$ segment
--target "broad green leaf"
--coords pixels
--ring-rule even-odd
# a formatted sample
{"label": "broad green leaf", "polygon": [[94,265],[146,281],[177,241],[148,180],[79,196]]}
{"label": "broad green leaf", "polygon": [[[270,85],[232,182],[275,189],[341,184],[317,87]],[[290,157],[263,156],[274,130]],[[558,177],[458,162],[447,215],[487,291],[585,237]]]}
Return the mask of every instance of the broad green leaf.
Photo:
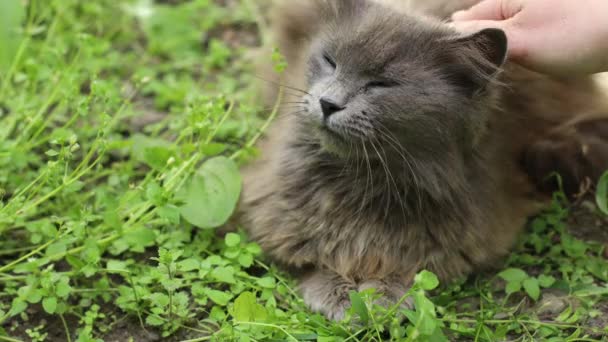
{"label": "broad green leaf", "polygon": [[214,156],[218,155],[227,149],[225,144],[215,143],[211,143],[201,147],[201,152],[207,156]]}
{"label": "broad green leaf", "polygon": [[126,262],[117,260],[108,260],[106,265],[106,269],[107,269],[109,273],[128,273],[127,264]]}
{"label": "broad green leaf", "polygon": [[161,186],[157,183],[155,182],[150,182],[146,188],[146,198],[156,205],[160,205],[162,204],[163,194],[163,190]]}
{"label": "broad green leaf", "polygon": [[240,253],[241,255],[241,251],[238,247],[234,246],[236,247],[230,247],[225,250],[223,254],[226,258],[233,259],[239,256]]}
{"label": "broad green leaf", "polygon": [[424,291],[416,291],[413,295],[417,318],[415,325],[421,334],[428,336],[432,335],[438,326],[438,322],[436,319],[435,307],[433,303],[424,295]]}
{"label": "broad green leaf", "polygon": [[72,290],[71,286],[69,284],[69,280],[65,279],[65,280],[60,281],[56,284],[55,289],[55,294],[61,298],[67,298],[71,292]]}
{"label": "broad green leaf", "polygon": [[172,292],[176,290],[181,286],[183,282],[181,278],[173,278],[171,279],[167,279],[161,280],[161,284],[168,292]]}
{"label": "broad green leaf", "polygon": [[124,235],[123,239],[128,242],[132,251],[139,252],[143,252],[146,247],[152,247],[155,243],[156,236],[155,231],[147,227],[141,226],[130,231]]}
{"label": "broad green leaf", "polygon": [[167,165],[167,161],[171,158],[173,153],[167,148],[159,146],[155,146],[153,147],[149,147],[144,149],[143,156],[145,163],[152,168],[156,170],[163,170],[166,165]]}
{"label": "broad green leaf", "polygon": [[169,305],[170,301],[169,296],[163,293],[154,293],[149,296],[150,302],[154,305],[160,307],[166,307]]}
{"label": "broad green leaf", "polygon": [[[432,334],[429,337],[428,341],[435,342],[449,342],[448,338],[446,337],[441,329],[436,328]],[[488,332],[490,331],[488,327],[484,327],[487,333]],[[491,337],[493,335],[489,334],[487,334]]]}
{"label": "broad green leaf", "polygon": [[176,197],[185,204],[180,208],[181,215],[190,223],[200,228],[215,228],[225,224],[234,211],[240,195],[241,187],[241,178],[237,166],[232,160],[225,157],[216,157],[207,161],[182,189]]}
{"label": "broad green leaf", "polygon": [[46,250],[46,256],[50,258],[61,258],[66,251],[67,250],[67,246],[65,242],[63,241],[58,241],[48,246]]}
{"label": "broad green leaf", "polygon": [[236,282],[234,276],[234,269],[231,267],[216,267],[216,268],[212,270],[211,275],[217,281],[231,284],[235,284]]}
{"label": "broad green leaf", "polygon": [[216,290],[210,289],[206,289],[206,291],[205,292],[210,299],[217,304],[223,306],[227,305],[232,298],[233,296],[232,294]]}
{"label": "broad green leaf", "polygon": [[160,326],[164,324],[165,322],[158,316],[153,314],[146,317],[146,322],[148,325],[155,326]]}
{"label": "broad green leaf", "polygon": [[366,324],[369,320],[369,314],[368,309],[360,295],[360,294],[354,291],[350,291],[349,294],[351,305],[353,312],[357,314],[360,318],[363,323]]}
{"label": "broad green leaf", "polygon": [[561,237],[561,243],[564,248],[564,251],[571,257],[583,257],[586,253],[589,246],[584,242],[568,234],[563,234]]}
{"label": "broad green leaf", "polygon": [[521,289],[522,283],[520,282],[508,282],[505,288],[505,292],[508,294],[516,293],[517,292]]}
{"label": "broad green leaf", "polygon": [[16,297],[12,300],[10,312],[11,316],[14,316],[19,314],[24,311],[27,308],[28,304],[23,300],[17,297]]}
{"label": "broad green leaf", "polygon": [[592,274],[599,279],[604,281],[608,281],[608,267],[606,267],[606,263],[605,259],[601,258],[593,257],[594,258],[589,258],[585,264],[585,268]]}
{"label": "broad green leaf", "polygon": [[265,288],[269,288],[271,289],[276,287],[276,281],[274,278],[270,277],[265,277],[257,280],[258,285],[259,285]]}
{"label": "broad green leaf", "polygon": [[535,278],[530,277],[530,278],[525,279],[523,282],[523,286],[526,292],[530,297],[536,301],[539,299],[540,293],[540,289],[538,280]]}
{"label": "broad green leaf", "polygon": [[264,321],[267,316],[266,310],[262,305],[258,304],[256,298],[254,294],[250,292],[242,292],[239,296],[235,301],[232,311],[232,315],[236,321],[245,322],[255,322]]}
{"label": "broad green leaf", "polygon": [[154,154],[155,152],[163,150],[169,150],[171,143],[162,139],[149,137],[138,133],[133,135],[131,153],[134,159],[140,162],[144,162],[152,167],[155,167],[149,164],[156,164],[158,162],[164,165],[165,161],[163,163],[164,156],[160,156],[157,158]]}
{"label": "broad green leaf", "polygon": [[422,289],[427,290],[432,290],[436,288],[439,284],[439,281],[436,275],[428,271],[424,270],[423,270],[415,276],[415,283],[419,285]]}
{"label": "broad green leaf", "polygon": [[166,220],[170,223],[176,225],[180,223],[180,213],[179,208],[173,205],[169,204],[167,204],[157,209],[158,216]]}
{"label": "broad green leaf", "polygon": [[546,288],[551,286],[555,283],[556,279],[552,276],[542,275],[538,276],[539,285],[542,287]]}
{"label": "broad green leaf", "polygon": [[233,247],[239,245],[241,239],[239,235],[234,233],[228,233],[225,237],[225,242],[228,247]]}
{"label": "broad green leaf", "polygon": [[[216,321],[222,321],[226,318],[226,314],[224,310],[218,306],[213,306],[210,313],[209,314],[209,319]],[[235,300],[235,304],[236,306],[236,302]]]}
{"label": "broad green leaf", "polygon": [[27,301],[30,303],[37,303],[41,301],[43,294],[42,290],[38,289],[30,292],[28,298],[27,296]]}
{"label": "broad green leaf", "polygon": [[606,171],[601,177],[598,182],[596,193],[596,202],[600,211],[606,215],[608,215],[608,171]]}
{"label": "broad green leaf", "polygon": [[425,295],[424,291],[418,291],[414,292],[414,300],[415,308],[417,312],[421,312],[427,314],[429,314],[434,317],[435,315],[435,306]]}
{"label": "broad green leaf", "polygon": [[252,255],[250,254],[240,254],[238,257],[238,261],[240,265],[246,268],[250,267],[253,263],[254,260]]}
{"label": "broad green leaf", "polygon": [[526,272],[520,269],[514,268],[509,268],[499,273],[498,276],[508,282],[516,282],[520,283],[524,281],[523,280],[527,278],[528,276]]}
{"label": "broad green leaf", "polygon": [[86,265],[83,261],[76,257],[71,255],[66,255],[65,259],[73,268],[77,270],[80,269]]}
{"label": "broad green leaf", "polygon": [[54,314],[56,312],[57,306],[57,298],[55,297],[47,297],[42,300],[42,304],[43,308],[46,312],[50,314]]}
{"label": "broad green leaf", "polygon": [[27,302],[31,303],[35,303],[39,302],[42,298],[43,292],[35,287],[30,285],[26,285],[18,289],[17,293],[19,298],[24,298]]}
{"label": "broad green leaf", "polygon": [[200,261],[197,259],[193,258],[189,258],[181,261],[178,264],[178,269],[183,272],[186,272],[199,269],[200,267]]}
{"label": "broad green leaf", "polygon": [[10,67],[16,54],[22,39],[21,26],[25,15],[24,2],[20,0],[1,0],[0,3],[0,76],[6,73]]}
{"label": "broad green leaf", "polygon": [[89,264],[95,264],[99,261],[101,256],[101,252],[98,245],[96,240],[90,238],[85,241],[84,245],[84,249],[81,253],[81,256],[84,261]]}
{"label": "broad green leaf", "polygon": [[247,251],[254,255],[258,255],[262,252],[261,248],[258,244],[254,243],[249,243],[246,248]]}

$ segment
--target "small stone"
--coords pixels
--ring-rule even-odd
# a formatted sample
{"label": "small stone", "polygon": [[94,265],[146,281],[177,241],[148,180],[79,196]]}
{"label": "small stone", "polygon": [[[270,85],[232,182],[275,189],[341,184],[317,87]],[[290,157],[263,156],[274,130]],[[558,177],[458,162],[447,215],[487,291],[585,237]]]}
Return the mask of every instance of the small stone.
{"label": "small stone", "polygon": [[501,312],[494,315],[493,318],[497,320],[501,320],[509,318],[509,316],[508,314],[504,312]]}
{"label": "small stone", "polygon": [[537,313],[540,315],[546,314],[551,315],[557,315],[564,311],[568,305],[567,301],[555,295],[548,293],[543,294],[543,298],[537,306]]}
{"label": "small stone", "polygon": [[160,341],[161,337],[158,333],[152,331],[148,331],[147,330],[146,335],[149,341]]}

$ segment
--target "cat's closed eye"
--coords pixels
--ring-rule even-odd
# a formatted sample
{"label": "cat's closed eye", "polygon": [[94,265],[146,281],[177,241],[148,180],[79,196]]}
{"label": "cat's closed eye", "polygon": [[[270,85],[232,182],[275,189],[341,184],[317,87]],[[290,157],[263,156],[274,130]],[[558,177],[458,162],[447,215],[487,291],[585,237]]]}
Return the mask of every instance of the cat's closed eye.
{"label": "cat's closed eye", "polygon": [[324,61],[333,69],[336,69],[337,67],[337,65],[334,59],[329,56],[328,54],[324,54],[323,57]]}
{"label": "cat's closed eye", "polygon": [[389,80],[375,80],[377,81],[372,81],[367,83],[365,86],[366,89],[381,88],[389,88],[394,87],[399,85],[397,82]]}

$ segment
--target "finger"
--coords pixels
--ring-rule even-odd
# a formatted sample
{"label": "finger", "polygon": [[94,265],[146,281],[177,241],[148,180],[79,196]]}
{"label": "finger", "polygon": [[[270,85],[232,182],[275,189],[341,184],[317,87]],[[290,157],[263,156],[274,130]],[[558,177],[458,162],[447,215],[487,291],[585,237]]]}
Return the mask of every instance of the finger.
{"label": "finger", "polygon": [[512,17],[520,11],[523,3],[522,0],[485,0],[467,10],[455,12],[452,16],[453,21],[484,20],[504,20]]}
{"label": "finger", "polygon": [[501,21],[485,20],[476,20],[472,21],[456,21],[449,24],[449,26],[464,34],[472,34],[488,28],[498,28],[504,30],[505,22]]}

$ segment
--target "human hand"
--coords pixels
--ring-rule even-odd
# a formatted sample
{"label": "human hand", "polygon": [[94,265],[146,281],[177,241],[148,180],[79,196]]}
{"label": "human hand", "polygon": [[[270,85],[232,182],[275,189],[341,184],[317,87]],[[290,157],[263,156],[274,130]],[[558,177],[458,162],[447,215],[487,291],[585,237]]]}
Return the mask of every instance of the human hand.
{"label": "human hand", "polygon": [[464,32],[476,32],[486,28],[499,28],[505,31],[509,41],[509,56],[515,61],[529,68],[543,73],[566,76],[573,76],[608,71],[608,0],[485,0],[467,10],[457,12],[452,15],[454,28]]}

